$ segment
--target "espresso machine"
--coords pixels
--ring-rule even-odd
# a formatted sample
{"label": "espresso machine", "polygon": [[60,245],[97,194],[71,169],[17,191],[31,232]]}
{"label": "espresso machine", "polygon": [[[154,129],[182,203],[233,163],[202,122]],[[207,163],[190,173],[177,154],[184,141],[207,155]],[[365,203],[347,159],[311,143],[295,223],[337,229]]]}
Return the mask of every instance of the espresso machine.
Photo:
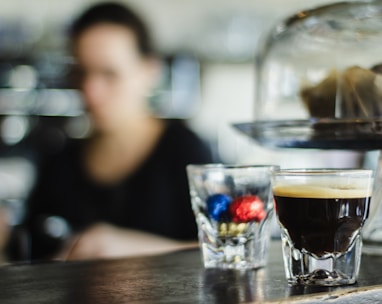
{"label": "espresso machine", "polygon": [[264,39],[256,57],[256,85],[255,118],[253,122],[235,124],[234,127],[264,147],[354,151],[361,151],[366,155],[368,151],[379,151],[378,165],[375,166],[375,181],[369,218],[364,229],[364,253],[382,255],[382,64],[382,0],[341,2],[298,12],[277,24]]}

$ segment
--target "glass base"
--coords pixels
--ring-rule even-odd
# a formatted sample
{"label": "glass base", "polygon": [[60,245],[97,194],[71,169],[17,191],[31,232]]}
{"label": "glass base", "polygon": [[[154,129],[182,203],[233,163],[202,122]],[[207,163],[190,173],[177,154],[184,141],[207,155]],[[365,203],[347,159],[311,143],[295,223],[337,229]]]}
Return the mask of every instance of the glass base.
{"label": "glass base", "polygon": [[310,253],[308,253],[303,250],[301,251],[293,247],[288,240],[287,234],[283,233],[282,236],[283,253],[286,276],[287,280],[290,285],[306,285],[329,286],[348,285],[356,283],[358,275],[360,264],[362,245],[362,241],[360,235],[356,236],[356,237],[345,253],[339,254],[329,254],[323,257],[317,257]]}
{"label": "glass base", "polygon": [[313,272],[307,275],[298,275],[295,277],[288,280],[289,285],[310,285],[329,286],[333,286],[346,285],[355,284],[356,282],[355,278],[350,278],[344,274],[340,272],[334,271],[331,272],[325,269],[318,269]]}
{"label": "glass base", "polygon": [[269,236],[264,236],[258,239],[247,239],[244,237],[227,238],[218,240],[221,245],[217,247],[205,242],[201,244],[204,267],[207,268],[236,269],[257,269],[265,266],[267,261],[267,256],[269,241]]}
{"label": "glass base", "polygon": [[235,236],[227,234],[223,236],[218,233],[218,228],[211,225],[207,218],[200,214],[198,218],[199,230],[199,241],[202,254],[202,260],[205,268],[236,269],[257,269],[265,266],[267,262],[269,242],[270,242],[270,226],[273,215],[272,209],[265,219],[259,223],[253,222],[245,224],[246,228],[243,232],[237,232]]}

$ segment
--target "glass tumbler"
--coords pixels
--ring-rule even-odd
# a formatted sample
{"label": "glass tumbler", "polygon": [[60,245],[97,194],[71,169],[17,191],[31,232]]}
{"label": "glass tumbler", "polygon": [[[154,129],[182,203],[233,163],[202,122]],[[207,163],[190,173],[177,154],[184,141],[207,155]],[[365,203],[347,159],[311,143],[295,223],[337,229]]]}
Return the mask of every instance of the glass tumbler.
{"label": "glass tumbler", "polygon": [[269,165],[259,166],[227,166],[219,164],[212,164],[208,165],[189,165],[187,168],[192,204],[199,232],[199,241],[205,268],[255,269],[266,265],[267,254],[270,237],[271,223],[274,207],[270,181],[271,170],[278,169],[278,167]]}

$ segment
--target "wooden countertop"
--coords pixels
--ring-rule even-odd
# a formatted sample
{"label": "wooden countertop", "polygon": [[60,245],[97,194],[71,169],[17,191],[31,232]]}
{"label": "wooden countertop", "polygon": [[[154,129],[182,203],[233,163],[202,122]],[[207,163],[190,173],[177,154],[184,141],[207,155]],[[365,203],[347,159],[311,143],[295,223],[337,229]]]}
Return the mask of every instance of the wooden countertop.
{"label": "wooden countertop", "polygon": [[34,264],[15,264],[0,268],[0,304],[25,303],[198,303],[315,303],[329,302],[334,303],[347,303],[359,297],[356,303],[375,303],[375,299],[382,301],[382,287],[375,286],[382,283],[382,256],[363,256],[359,280],[356,285],[332,288],[324,287],[291,287],[286,284],[281,253],[281,242],[272,240],[270,251],[268,267],[255,271],[241,271],[210,269],[204,270],[201,263],[199,248],[155,256],[127,258],[121,259],[77,262],[54,262]]}

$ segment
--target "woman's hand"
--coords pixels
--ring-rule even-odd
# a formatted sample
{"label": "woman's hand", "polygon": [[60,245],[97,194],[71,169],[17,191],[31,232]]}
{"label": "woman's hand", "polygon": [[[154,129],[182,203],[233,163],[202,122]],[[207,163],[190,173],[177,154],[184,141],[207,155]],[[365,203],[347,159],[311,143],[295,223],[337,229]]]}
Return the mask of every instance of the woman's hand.
{"label": "woman's hand", "polygon": [[197,242],[179,242],[152,234],[136,230],[120,228],[106,223],[98,223],[93,225],[81,233],[75,236],[71,239],[57,258],[65,260],[79,260],[118,257],[140,255],[146,255],[155,254],[197,246]]}

